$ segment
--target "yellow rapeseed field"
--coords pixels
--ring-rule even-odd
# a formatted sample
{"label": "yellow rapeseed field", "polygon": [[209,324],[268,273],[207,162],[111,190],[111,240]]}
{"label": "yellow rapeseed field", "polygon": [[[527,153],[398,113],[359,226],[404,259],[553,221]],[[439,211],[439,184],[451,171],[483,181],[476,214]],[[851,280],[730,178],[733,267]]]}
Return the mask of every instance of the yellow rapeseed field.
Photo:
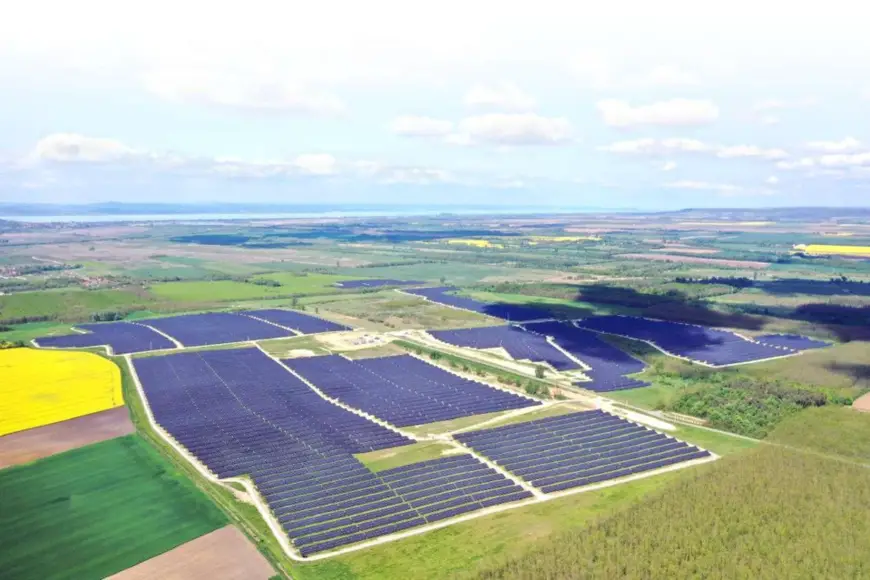
{"label": "yellow rapeseed field", "polygon": [[26,348],[0,349],[0,436],[19,431],[63,421],[123,405],[120,371],[115,364],[95,354],[84,352],[51,351]]}
{"label": "yellow rapeseed field", "polygon": [[836,255],[865,257],[870,257],[870,246],[831,245],[817,244],[799,244],[794,246],[795,251],[811,255],[821,256],[828,255]]}
{"label": "yellow rapeseed field", "polygon": [[493,243],[487,240],[477,239],[456,238],[454,239],[448,239],[447,244],[457,244],[483,248],[503,248],[504,246],[498,243]]}
{"label": "yellow rapeseed field", "polygon": [[554,242],[558,243],[565,242],[592,241],[602,241],[600,236],[591,235],[589,236],[531,236],[528,238],[534,242]]}

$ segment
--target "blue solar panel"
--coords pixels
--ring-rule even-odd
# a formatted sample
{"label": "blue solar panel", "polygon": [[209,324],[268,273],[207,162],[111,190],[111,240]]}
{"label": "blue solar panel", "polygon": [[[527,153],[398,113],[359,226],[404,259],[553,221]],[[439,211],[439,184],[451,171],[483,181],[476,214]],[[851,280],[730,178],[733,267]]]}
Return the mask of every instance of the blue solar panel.
{"label": "blue solar panel", "polygon": [[296,311],[280,309],[261,309],[259,310],[243,311],[238,313],[251,317],[289,328],[301,334],[311,334],[350,330],[350,327],[336,323],[314,316]]}
{"label": "blue solar panel", "polygon": [[423,297],[431,301],[454,307],[472,311],[515,322],[545,319],[553,318],[550,312],[543,309],[508,303],[487,303],[453,294],[457,289],[452,287],[437,287],[406,290],[406,292]]}
{"label": "blue solar panel", "polygon": [[548,364],[557,371],[562,371],[582,368],[576,362],[548,342],[545,336],[526,331],[518,326],[501,326],[435,331],[428,332],[435,338],[456,346],[480,349],[503,348],[516,360],[529,360]]}
{"label": "blue solar panel", "polygon": [[708,453],[656,432],[597,410],[557,416],[518,424],[455,435],[457,439],[544,491],[556,491],[620,477],[627,470],[632,473],[654,469],[663,461],[673,463],[709,455]]}
{"label": "blue solar panel", "polygon": [[482,413],[521,408],[541,404],[530,398],[500,390],[476,381],[465,379],[408,355],[358,360],[350,360],[338,355],[289,359],[282,362],[328,395],[350,406],[364,411],[400,427],[435,422]]}
{"label": "blue solar panel", "polygon": [[757,336],[756,340],[761,343],[789,350],[807,350],[828,347],[830,343],[814,339],[799,335],[787,334],[770,334],[770,335]]}
{"label": "blue solar panel", "polygon": [[650,342],[667,353],[713,366],[721,366],[781,356],[797,351],[790,348],[775,346],[749,340],[732,332],[689,324],[618,315],[593,317],[577,322],[578,326],[594,331],[613,334]]}
{"label": "blue solar panel", "polygon": [[172,337],[185,346],[200,346],[294,336],[292,332],[274,325],[239,314],[222,312],[213,312],[200,314],[190,314],[163,318],[145,319],[140,322],[156,329]]}
{"label": "blue solar panel", "polygon": [[82,348],[105,345],[111,347],[112,353],[117,355],[156,350],[177,348],[173,342],[154,330],[140,324],[128,322],[110,322],[95,324],[80,324],[75,327],[88,332],[84,334],[76,334],[61,336],[41,337],[36,339],[36,344],[41,347],[66,348]]}

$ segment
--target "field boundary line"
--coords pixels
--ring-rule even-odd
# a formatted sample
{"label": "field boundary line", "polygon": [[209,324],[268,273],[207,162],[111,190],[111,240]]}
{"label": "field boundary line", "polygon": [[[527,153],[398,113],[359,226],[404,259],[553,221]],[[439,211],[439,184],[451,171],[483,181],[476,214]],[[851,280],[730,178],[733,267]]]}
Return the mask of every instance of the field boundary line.
{"label": "field boundary line", "polygon": [[264,502],[255,486],[244,478],[234,478],[220,479],[185,448],[167,433],[156,420],[130,355],[123,355],[144,409],[146,417],[153,431],[167,443],[182,457],[186,460],[207,480],[233,491],[232,487],[227,485],[228,482],[234,482],[243,486],[250,495],[252,502],[260,513],[278,541],[280,546],[287,556],[294,560],[302,561],[302,557],[296,553],[292,547],[286,534],[284,534],[270,509]]}
{"label": "field boundary line", "polygon": [[[152,326],[140,322],[132,321],[128,321],[132,324],[135,324],[149,329],[163,336],[177,346],[175,347],[180,349],[185,348],[185,345],[173,337],[162,331]],[[171,350],[169,349],[158,349],[161,350]]]}

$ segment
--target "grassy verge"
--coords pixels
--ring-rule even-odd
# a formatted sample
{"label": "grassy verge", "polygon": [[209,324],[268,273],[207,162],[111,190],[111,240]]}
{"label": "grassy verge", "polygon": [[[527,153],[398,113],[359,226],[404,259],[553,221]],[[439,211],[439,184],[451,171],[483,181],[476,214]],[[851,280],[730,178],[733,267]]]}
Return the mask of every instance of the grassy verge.
{"label": "grassy verge", "polygon": [[432,459],[437,459],[456,448],[445,443],[428,441],[356,455],[358,459],[372,471],[377,472]]}
{"label": "grassy verge", "polygon": [[[553,385],[545,381],[528,377],[508,371],[496,366],[469,359],[414,342],[406,340],[396,340],[391,343],[422,356],[427,356],[435,363],[439,363],[468,372],[472,372],[485,379],[491,377],[500,383],[517,388],[526,388],[530,386],[537,392],[548,393]],[[542,396],[541,398],[550,398]]]}

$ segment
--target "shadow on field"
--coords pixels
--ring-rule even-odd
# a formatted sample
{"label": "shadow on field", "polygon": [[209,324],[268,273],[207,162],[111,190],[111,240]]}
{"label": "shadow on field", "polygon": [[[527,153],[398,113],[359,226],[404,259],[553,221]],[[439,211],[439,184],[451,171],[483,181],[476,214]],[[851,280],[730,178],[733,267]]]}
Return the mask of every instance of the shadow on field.
{"label": "shadow on field", "polygon": [[870,381],[870,364],[842,363],[833,362],[827,365],[828,370],[840,374],[846,375],[857,381]]}

